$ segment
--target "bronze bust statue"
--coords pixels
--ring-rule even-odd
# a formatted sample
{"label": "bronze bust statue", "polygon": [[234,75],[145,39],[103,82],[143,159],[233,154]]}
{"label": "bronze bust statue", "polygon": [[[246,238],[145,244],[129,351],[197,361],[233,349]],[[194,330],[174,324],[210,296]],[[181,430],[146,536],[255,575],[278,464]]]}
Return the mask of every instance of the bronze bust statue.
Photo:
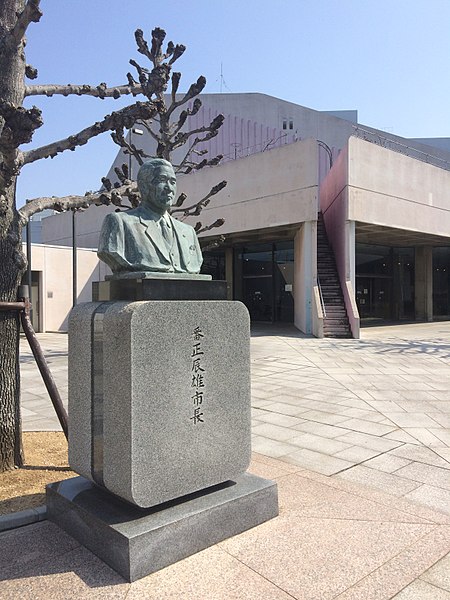
{"label": "bronze bust statue", "polygon": [[153,159],[144,163],[138,171],[137,182],[142,199],[139,207],[124,212],[110,213],[104,220],[100,235],[98,256],[116,273],[149,271],[163,273],[199,273],[203,259],[196,233],[192,227],[173,218],[168,212],[175,198],[176,192],[176,177],[172,165],[164,159]]}

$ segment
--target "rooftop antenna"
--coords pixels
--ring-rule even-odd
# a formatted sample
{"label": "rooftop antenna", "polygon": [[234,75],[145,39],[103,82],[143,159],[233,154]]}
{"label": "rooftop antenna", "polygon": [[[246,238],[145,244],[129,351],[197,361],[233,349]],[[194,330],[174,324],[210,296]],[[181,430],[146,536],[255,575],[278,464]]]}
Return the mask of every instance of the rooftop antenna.
{"label": "rooftop antenna", "polygon": [[227,85],[223,75],[223,64],[221,61],[220,78],[220,93],[222,93],[223,89],[224,88],[229,91],[230,91]]}

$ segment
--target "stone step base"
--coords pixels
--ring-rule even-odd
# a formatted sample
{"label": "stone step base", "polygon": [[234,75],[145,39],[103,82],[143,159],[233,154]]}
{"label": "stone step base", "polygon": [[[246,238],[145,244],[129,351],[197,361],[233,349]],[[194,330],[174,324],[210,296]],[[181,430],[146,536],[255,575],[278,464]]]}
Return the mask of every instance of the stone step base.
{"label": "stone step base", "polygon": [[244,472],[234,480],[149,509],[139,509],[98,488],[82,477],[78,477],[47,485],[47,518],[54,522],[130,582],[137,580],[228,538],[254,527],[278,515],[278,496],[276,483]]}

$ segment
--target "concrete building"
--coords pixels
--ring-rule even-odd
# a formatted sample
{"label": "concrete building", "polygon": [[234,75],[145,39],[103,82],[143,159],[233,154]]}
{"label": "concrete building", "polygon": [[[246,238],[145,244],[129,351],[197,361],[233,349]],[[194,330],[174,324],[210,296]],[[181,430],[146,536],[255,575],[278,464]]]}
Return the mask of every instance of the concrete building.
{"label": "concrete building", "polygon": [[[227,280],[229,297],[245,301],[253,320],[293,322],[302,331],[316,335],[346,335],[345,326],[357,338],[361,321],[426,320],[450,317],[450,144],[448,139],[408,140],[358,124],[356,111],[324,113],[260,94],[202,95],[203,107],[187,127],[200,126],[222,112],[227,116],[223,130],[206,144],[211,156],[224,153],[224,162],[218,166],[179,177],[178,191],[187,193],[189,199],[200,199],[219,181],[225,180],[229,183],[202,212],[200,219],[205,225],[224,217],[224,226],[200,236],[206,244],[223,234],[226,239],[221,246],[205,255],[204,271]],[[77,246],[96,248],[101,224],[110,207],[93,207],[77,215]],[[42,220],[42,239],[47,245],[72,246],[71,214],[62,214]],[[150,136],[142,136],[142,145],[150,155],[155,153]],[[129,158],[119,153],[110,171]],[[173,162],[183,160],[179,154]],[[132,174],[137,166],[131,163]]]}
{"label": "concrete building", "polygon": [[[42,332],[67,331],[68,316],[73,304],[73,258],[72,247],[32,243],[31,248],[31,273],[32,287],[31,291],[32,307],[32,321],[35,331]],[[108,268],[98,260],[95,248],[77,248],[76,290],[77,302],[87,302],[92,300],[92,282],[103,280]],[[25,243],[22,250],[26,253]]]}

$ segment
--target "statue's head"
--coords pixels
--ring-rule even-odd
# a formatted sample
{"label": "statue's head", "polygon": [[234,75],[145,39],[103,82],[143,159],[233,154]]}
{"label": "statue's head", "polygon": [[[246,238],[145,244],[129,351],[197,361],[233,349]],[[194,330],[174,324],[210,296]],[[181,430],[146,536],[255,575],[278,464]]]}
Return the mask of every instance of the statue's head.
{"label": "statue's head", "polygon": [[155,158],[144,163],[140,168],[137,175],[137,183],[142,199],[142,203],[158,213],[163,214],[169,209],[175,199],[176,191],[176,176],[171,163],[163,159]]}

